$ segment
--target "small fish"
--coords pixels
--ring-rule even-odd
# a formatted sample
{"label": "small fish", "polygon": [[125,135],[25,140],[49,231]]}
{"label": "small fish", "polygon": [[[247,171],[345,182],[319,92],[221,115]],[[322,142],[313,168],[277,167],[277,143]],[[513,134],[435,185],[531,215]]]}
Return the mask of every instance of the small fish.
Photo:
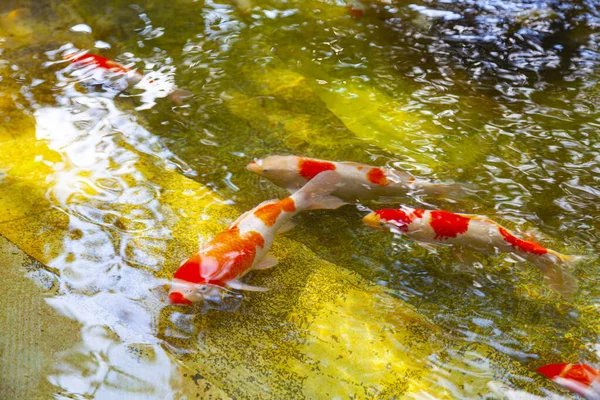
{"label": "small fish", "polygon": [[586,364],[551,364],[540,367],[537,371],[552,380],[559,385],[580,395],[588,400],[600,400],[600,371]]}
{"label": "small fish", "polygon": [[[73,54],[69,54],[64,57],[65,59],[74,64],[82,66],[91,66],[119,75],[124,76],[128,86],[135,86],[143,80],[144,75],[137,71],[137,70],[126,67],[114,61],[98,55],[82,52]],[[180,106],[185,99],[192,96],[192,93],[186,90],[175,87],[174,88],[167,97]]]}
{"label": "small fish", "polygon": [[441,210],[430,211],[403,206],[398,209],[382,209],[371,213],[363,218],[363,222],[372,228],[389,230],[401,233],[407,237],[421,243],[446,244],[458,245],[465,249],[471,249],[489,254],[500,252],[514,254],[535,264],[544,273],[548,284],[551,288],[565,297],[570,297],[577,290],[577,280],[563,268],[571,265],[581,258],[580,256],[564,255],[544,247],[536,242],[520,239],[507,229],[492,221],[482,216],[459,214]]}
{"label": "small fish", "polygon": [[274,155],[248,163],[247,169],[270,180],[277,185],[286,189],[292,193],[322,171],[333,170],[340,174],[341,180],[338,189],[332,194],[346,201],[367,200],[373,200],[385,197],[405,197],[410,194],[423,194],[431,196],[447,195],[451,197],[464,197],[465,193],[462,186],[455,184],[434,183],[416,178],[402,171],[387,169],[351,162],[335,162],[296,156],[284,156]]}
{"label": "small fish", "polygon": [[356,19],[360,19],[364,14],[366,9],[366,7],[364,4],[357,0],[347,0],[347,9],[348,9],[351,16]]}
{"label": "small fish", "polygon": [[288,228],[292,217],[302,211],[312,209],[334,209],[344,204],[341,200],[329,195],[335,188],[340,178],[336,172],[328,171],[319,175],[295,194],[282,200],[270,200],[262,203],[253,209],[245,213],[226,230],[220,233],[196,254],[189,259],[175,272],[168,299],[174,304],[190,305],[198,301],[217,298],[221,290],[228,288],[255,291],[264,291],[268,289],[247,285],[239,280],[252,269],[258,270],[271,268],[277,264],[277,259],[268,253],[274,239],[275,234]]}

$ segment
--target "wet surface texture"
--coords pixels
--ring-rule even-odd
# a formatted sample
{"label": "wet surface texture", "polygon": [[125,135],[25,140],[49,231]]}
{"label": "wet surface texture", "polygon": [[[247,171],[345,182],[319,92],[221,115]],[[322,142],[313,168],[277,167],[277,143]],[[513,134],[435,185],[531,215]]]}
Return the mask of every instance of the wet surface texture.
{"label": "wet surface texture", "polygon": [[[353,17],[342,1],[253,1],[249,11],[244,2],[186,1],[7,0],[0,5],[0,167],[1,320],[7,328],[0,331],[0,397],[129,399],[200,398],[286,399],[297,398],[523,398],[525,392],[537,396],[571,396],[534,371],[539,366],[552,363],[599,362],[598,216],[600,164],[597,99],[599,10],[593,2],[464,1],[460,2],[365,2],[364,15]],[[292,154],[396,168],[433,181],[464,183],[473,193],[461,199],[422,197],[367,202],[333,211],[311,211],[296,217],[297,228],[276,238],[273,253],[281,262],[271,270],[251,272],[245,279],[249,284],[271,288],[267,293],[229,293],[220,305],[206,304],[188,308],[167,304],[167,285],[180,264],[245,211],[268,199],[284,197],[286,192],[244,168],[251,160],[275,154]],[[401,237],[369,229],[360,222],[369,210],[400,205],[484,215],[561,253],[588,256],[571,270],[579,281],[579,292],[568,300],[551,291],[535,267],[498,254],[480,258],[477,265],[460,265],[451,247],[424,248]],[[67,62],[66,57],[79,49],[98,54],[144,74],[137,86],[94,66]],[[181,105],[166,96],[177,86],[194,95]]]}

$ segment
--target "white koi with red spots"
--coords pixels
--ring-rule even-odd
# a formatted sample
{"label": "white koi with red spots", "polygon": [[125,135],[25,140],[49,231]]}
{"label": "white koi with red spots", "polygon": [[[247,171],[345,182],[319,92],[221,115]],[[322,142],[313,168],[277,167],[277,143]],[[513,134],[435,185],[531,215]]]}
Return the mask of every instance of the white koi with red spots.
{"label": "white koi with red spots", "polygon": [[347,201],[366,200],[373,200],[385,197],[393,198],[404,197],[411,194],[432,196],[447,195],[453,197],[460,197],[464,195],[462,186],[454,184],[434,183],[416,178],[405,172],[381,168],[353,162],[335,162],[296,156],[280,156],[276,155],[257,160],[248,164],[247,169],[270,180],[277,185],[288,190],[293,193],[315,176],[323,171],[332,170],[338,172],[341,178],[339,188],[332,194]]}
{"label": "white koi with red spots", "polygon": [[[128,87],[134,86],[140,83],[144,79],[144,75],[134,69],[129,68],[114,61],[101,56],[84,52],[65,54],[64,59],[75,65],[82,67],[92,67],[113,74],[117,77],[124,77]],[[169,90],[167,97],[175,103],[181,105],[185,99],[192,96],[192,92],[172,86]],[[148,83],[153,84],[152,79]]]}
{"label": "white koi with red spots", "polygon": [[382,209],[371,213],[364,217],[363,222],[372,228],[389,230],[399,233],[415,241],[427,243],[456,245],[482,252],[489,254],[504,253],[513,254],[538,266],[545,276],[548,284],[552,289],[566,297],[570,297],[576,290],[577,283],[574,277],[563,268],[578,260],[581,256],[568,256],[546,248],[538,243],[521,239],[514,235],[511,231],[484,217],[464,214],[459,214],[441,210],[428,211],[404,206],[398,209]]}
{"label": "white koi with red spots", "polygon": [[335,190],[339,175],[331,170],[319,175],[292,196],[279,200],[266,201],[244,214],[227,229],[219,234],[197,253],[188,260],[175,272],[168,297],[172,303],[189,305],[205,298],[218,295],[221,289],[228,287],[234,289],[262,291],[267,289],[250,286],[241,282],[240,278],[252,269],[266,269],[274,266],[278,262],[275,258],[267,254],[273,242],[275,234],[285,226],[299,212],[310,209],[334,209],[344,204],[339,198],[328,195]]}
{"label": "white koi with red spots", "polygon": [[600,400],[600,370],[585,364],[568,364],[551,364],[538,368],[538,372],[553,380],[557,384],[578,394],[588,400]]}

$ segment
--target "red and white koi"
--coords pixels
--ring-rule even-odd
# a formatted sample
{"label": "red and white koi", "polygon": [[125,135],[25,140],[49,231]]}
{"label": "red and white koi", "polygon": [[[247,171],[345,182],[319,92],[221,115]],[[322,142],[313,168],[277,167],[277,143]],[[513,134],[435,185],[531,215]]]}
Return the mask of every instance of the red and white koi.
{"label": "red and white koi", "polygon": [[264,291],[268,289],[247,285],[239,280],[252,269],[259,270],[270,268],[277,264],[277,259],[268,253],[277,232],[286,228],[292,217],[302,211],[310,209],[334,209],[344,204],[341,200],[330,195],[339,181],[339,174],[329,171],[321,174],[290,197],[279,200],[266,201],[244,214],[226,230],[219,234],[197,253],[184,263],[175,273],[170,289],[169,298],[172,303],[188,305],[206,298],[213,298],[219,294],[220,290],[227,288],[256,291]]}
{"label": "red and white koi", "polygon": [[[114,61],[98,55],[82,52],[65,55],[64,59],[76,65],[83,67],[87,67],[91,66],[100,70],[111,73],[118,77],[124,77],[128,87],[135,86],[144,80],[144,75],[138,71],[122,65]],[[172,86],[174,87],[169,87],[169,91],[167,97],[179,105],[183,104],[183,100],[193,95],[192,92]],[[149,80],[148,83],[153,84],[154,80]]]}
{"label": "red and white koi", "polygon": [[564,255],[543,246],[535,242],[518,238],[514,233],[498,224],[482,216],[459,214],[441,210],[430,211],[403,206],[398,209],[382,209],[371,213],[363,218],[363,222],[372,228],[388,230],[398,233],[418,242],[455,245],[489,254],[501,253],[509,253],[533,263],[543,272],[551,288],[566,297],[570,296],[576,291],[577,285],[576,279],[563,268],[570,265],[578,260],[581,256]]}
{"label": "red and white koi", "polygon": [[356,19],[360,19],[364,14],[367,8],[365,4],[358,0],[347,0],[346,2],[346,6],[351,16]]}
{"label": "red and white koi", "polygon": [[600,400],[600,371],[586,364],[551,364],[538,368],[537,371],[552,380],[559,385],[580,395],[588,400]]}
{"label": "red and white koi", "polygon": [[430,196],[447,195],[451,197],[464,197],[464,190],[460,185],[454,184],[434,183],[414,177],[405,172],[381,168],[353,162],[336,162],[296,156],[284,156],[274,155],[248,163],[247,169],[270,180],[277,185],[286,189],[292,193],[321,172],[331,170],[338,172],[341,178],[339,188],[332,194],[347,201],[366,200],[372,200],[384,197],[398,198],[412,194],[416,195],[423,194]]}

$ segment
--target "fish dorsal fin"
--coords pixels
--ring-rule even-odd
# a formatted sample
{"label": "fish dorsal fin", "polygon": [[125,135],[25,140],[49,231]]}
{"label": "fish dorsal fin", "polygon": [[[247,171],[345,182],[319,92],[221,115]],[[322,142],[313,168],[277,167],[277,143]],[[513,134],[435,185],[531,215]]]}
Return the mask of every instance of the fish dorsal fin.
{"label": "fish dorsal fin", "polygon": [[247,211],[242,214],[229,226],[230,228],[235,226],[238,225],[241,220],[245,217],[246,217],[249,212],[250,211]]}
{"label": "fish dorsal fin", "polygon": [[268,254],[266,254],[263,258],[258,261],[252,268],[252,269],[259,270],[264,270],[269,269],[275,266],[279,261],[275,256]]}
{"label": "fish dorsal fin", "polygon": [[268,288],[260,287],[249,285],[237,280],[234,280],[227,282],[227,286],[228,286],[234,289],[240,290],[253,291],[260,292],[264,292],[269,290]]}

